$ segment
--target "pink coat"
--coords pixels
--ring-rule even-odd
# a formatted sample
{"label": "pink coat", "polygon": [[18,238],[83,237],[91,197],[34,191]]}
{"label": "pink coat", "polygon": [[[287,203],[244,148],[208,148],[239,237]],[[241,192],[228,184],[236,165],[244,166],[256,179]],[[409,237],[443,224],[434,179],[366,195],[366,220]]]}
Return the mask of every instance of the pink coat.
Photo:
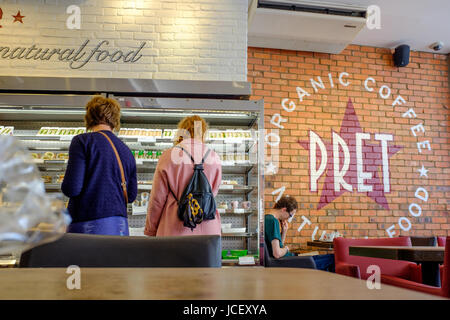
{"label": "pink coat", "polygon": [[[221,222],[219,213],[217,211],[215,220],[206,220],[197,226],[193,231],[189,228],[183,226],[183,222],[177,216],[178,205],[175,199],[169,190],[168,185],[179,200],[193,173],[193,164],[189,156],[179,148],[172,148],[165,151],[161,156],[156,167],[148,209],[144,234],[148,236],[171,236],[194,235],[221,235]],[[204,164],[204,172],[211,185],[214,196],[216,196],[218,192],[222,177],[222,169],[219,157],[212,149]],[[192,155],[196,163],[200,163],[208,148],[198,140],[192,139],[187,139],[178,144]]]}

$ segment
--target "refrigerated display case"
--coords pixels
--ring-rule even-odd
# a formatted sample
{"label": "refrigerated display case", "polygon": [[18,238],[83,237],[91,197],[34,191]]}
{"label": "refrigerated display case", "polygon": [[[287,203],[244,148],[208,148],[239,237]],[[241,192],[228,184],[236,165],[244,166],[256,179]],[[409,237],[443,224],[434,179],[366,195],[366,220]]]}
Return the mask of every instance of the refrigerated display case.
{"label": "refrigerated display case", "polygon": [[152,187],[153,174],[159,157],[163,151],[173,146],[174,133],[178,122],[184,117],[195,114],[202,116],[210,126],[206,144],[218,153],[222,161],[222,182],[216,200],[222,223],[222,233],[223,265],[237,265],[242,255],[255,259],[255,265],[263,265],[263,253],[262,246],[264,242],[263,225],[263,145],[264,105],[262,100],[256,101],[247,100],[252,92],[248,82],[197,81],[122,79],[40,78],[28,77],[0,77],[0,130],[18,137],[30,150],[34,161],[41,171],[48,192],[59,192],[68,159],[68,150],[72,137],[85,131],[84,124],[85,104],[96,94],[117,99],[122,106],[121,129],[115,134],[126,143],[135,156],[138,174],[138,199],[128,207],[130,235],[143,235],[149,197]]}

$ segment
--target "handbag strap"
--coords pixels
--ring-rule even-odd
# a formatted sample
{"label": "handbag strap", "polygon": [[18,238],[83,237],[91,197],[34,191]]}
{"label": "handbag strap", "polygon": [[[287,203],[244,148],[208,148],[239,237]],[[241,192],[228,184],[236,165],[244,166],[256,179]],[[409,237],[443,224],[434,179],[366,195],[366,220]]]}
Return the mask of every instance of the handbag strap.
{"label": "handbag strap", "polygon": [[122,182],[121,185],[122,187],[126,205],[128,204],[128,199],[126,183],[123,166],[120,157],[116,148],[110,138],[104,133],[100,131],[96,131],[99,133],[103,135],[109,142],[116,156],[117,161],[120,169],[121,174],[121,178]]}

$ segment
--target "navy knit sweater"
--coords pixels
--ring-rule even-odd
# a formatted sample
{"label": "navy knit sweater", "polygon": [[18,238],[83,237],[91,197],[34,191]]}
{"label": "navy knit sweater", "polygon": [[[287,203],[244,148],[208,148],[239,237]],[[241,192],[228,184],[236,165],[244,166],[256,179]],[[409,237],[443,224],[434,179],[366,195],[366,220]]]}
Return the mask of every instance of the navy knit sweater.
{"label": "navy knit sweater", "polygon": [[[100,133],[93,132],[75,136],[72,140],[69,151],[69,159],[61,191],[70,198],[68,210],[72,218],[72,222],[78,222],[114,216],[122,216],[127,217],[127,212],[121,182],[120,168],[113,150],[107,139]],[[110,138],[116,147],[122,162],[127,183],[128,199],[130,203],[136,199],[137,191],[136,162],[129,148],[118,138],[111,131],[103,130]]]}

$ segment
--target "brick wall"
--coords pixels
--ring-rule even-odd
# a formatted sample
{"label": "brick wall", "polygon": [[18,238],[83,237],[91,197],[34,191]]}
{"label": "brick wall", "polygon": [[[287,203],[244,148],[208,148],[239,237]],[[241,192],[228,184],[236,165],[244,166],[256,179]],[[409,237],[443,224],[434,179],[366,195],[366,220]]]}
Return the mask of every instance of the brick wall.
{"label": "brick wall", "polygon": [[[398,68],[393,66],[391,51],[388,49],[350,45],[339,55],[256,48],[248,48],[248,81],[252,83],[254,99],[265,98],[266,162],[276,162],[274,150],[268,143],[279,147],[279,161],[273,174],[266,172],[265,207],[270,208],[281,193],[293,195],[300,204],[287,235],[287,245],[302,246],[314,235],[317,240],[325,232],[338,231],[346,237],[384,237],[402,235],[450,235],[449,205],[450,201],[449,87],[447,57],[443,55],[412,51],[408,67]],[[310,157],[312,143],[316,148],[315,166]],[[328,159],[321,170],[320,165],[326,149]],[[356,132],[362,145],[358,148]],[[385,143],[382,135],[376,140],[375,134],[384,134]],[[382,143],[386,144],[383,156]],[[426,171],[419,172],[423,165]],[[318,188],[312,187],[315,180]],[[333,145],[339,149],[334,153]],[[349,162],[344,170],[346,158]],[[341,182],[337,187],[335,181]],[[336,157],[338,161],[335,171]]]}
{"label": "brick wall", "polygon": [[[0,75],[87,77],[118,77],[160,79],[203,80],[222,80],[245,81],[247,70],[247,1],[237,0],[199,0],[195,1],[165,0],[112,1],[108,0],[23,0],[21,1],[0,1],[3,16],[0,21]],[[49,60],[34,60],[33,53],[37,53],[37,49],[27,56],[31,59],[12,59],[3,47],[15,48],[19,47],[30,48],[33,44],[44,49],[78,49],[86,40],[90,40],[85,51],[90,52],[103,40],[109,41],[100,47],[109,51],[111,55],[118,50],[122,50],[124,54],[139,48],[143,41],[147,43],[140,53],[144,56],[135,63],[111,62],[109,58],[99,62],[95,61],[97,54],[92,58],[91,62],[79,69],[71,69],[68,61],[64,61],[69,52],[61,56],[62,62],[56,54]],[[70,15],[65,12],[70,5],[78,5],[81,10],[81,30],[66,28],[66,21]],[[12,18],[19,10],[23,18],[22,23]],[[79,61],[87,59],[88,54]],[[15,54],[21,54],[20,48]],[[113,59],[120,57],[120,53]]]}

